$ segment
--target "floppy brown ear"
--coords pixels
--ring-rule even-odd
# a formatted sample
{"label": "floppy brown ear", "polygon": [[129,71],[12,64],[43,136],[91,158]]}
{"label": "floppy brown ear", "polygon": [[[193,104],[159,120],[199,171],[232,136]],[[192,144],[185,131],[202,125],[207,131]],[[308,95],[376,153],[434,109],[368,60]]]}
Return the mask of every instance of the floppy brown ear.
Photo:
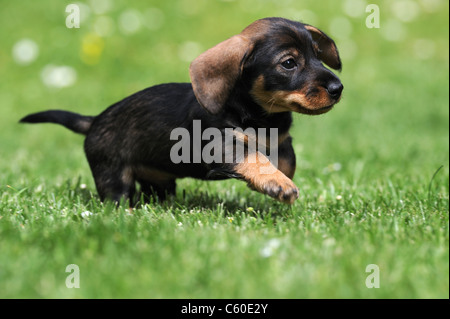
{"label": "floppy brown ear", "polygon": [[342,70],[342,65],[339,54],[338,50],[334,41],[323,32],[315,27],[310,25],[305,24],[304,26],[310,33],[313,39],[318,45],[320,51],[318,55],[319,59],[323,61],[327,65],[332,68],[336,70]]}
{"label": "floppy brown ear", "polygon": [[252,46],[250,40],[241,35],[236,35],[222,42],[198,56],[191,64],[189,71],[194,93],[198,101],[205,109],[214,114],[217,114],[222,109],[242,71],[243,63],[246,53],[250,51]]}

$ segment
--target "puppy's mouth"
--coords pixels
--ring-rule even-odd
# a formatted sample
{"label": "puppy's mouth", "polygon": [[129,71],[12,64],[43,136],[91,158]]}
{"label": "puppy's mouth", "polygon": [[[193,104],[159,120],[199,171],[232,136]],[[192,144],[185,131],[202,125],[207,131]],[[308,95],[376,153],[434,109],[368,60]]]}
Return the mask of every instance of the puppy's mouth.
{"label": "puppy's mouth", "polygon": [[343,95],[339,95],[336,99],[327,94],[326,98],[321,98],[317,100],[315,96],[311,99],[306,98],[298,100],[292,100],[291,103],[294,111],[299,113],[311,115],[318,115],[326,113],[332,109],[341,99]]}
{"label": "puppy's mouth", "polygon": [[274,113],[290,111],[310,115],[318,115],[323,114],[331,110],[341,99],[341,95],[333,97],[324,89],[319,90],[319,89],[302,92],[301,90],[291,91],[267,91],[257,86],[250,92],[257,103],[265,109],[269,113]]}
{"label": "puppy's mouth", "polygon": [[333,103],[327,106],[322,107],[315,109],[306,108],[298,103],[294,102],[295,103],[292,103],[294,107],[294,111],[300,113],[310,115],[318,115],[326,113],[332,109],[334,107],[335,103]]}
{"label": "puppy's mouth", "polygon": [[286,99],[289,104],[289,107],[292,111],[304,114],[311,115],[318,115],[323,114],[331,110],[341,99],[341,94],[337,97],[332,96],[325,90],[321,90],[319,91],[314,91],[310,93],[295,92],[290,94]]}

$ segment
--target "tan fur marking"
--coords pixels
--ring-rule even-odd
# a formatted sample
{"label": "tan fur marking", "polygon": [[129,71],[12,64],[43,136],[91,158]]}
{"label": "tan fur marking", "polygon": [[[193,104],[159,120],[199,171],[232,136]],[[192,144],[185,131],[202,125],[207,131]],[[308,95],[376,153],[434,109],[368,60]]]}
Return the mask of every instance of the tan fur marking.
{"label": "tan fur marking", "polygon": [[219,112],[229,95],[237,78],[241,71],[241,67],[240,62],[247,51],[250,50],[253,44],[250,40],[240,35],[236,35],[220,43],[203,53],[192,62],[190,66],[190,75],[194,92],[200,104],[208,110],[213,113]]}
{"label": "tan fur marking", "polygon": [[[269,138],[267,138],[263,141],[259,140],[257,134],[249,134],[245,132],[233,131],[233,133],[237,140],[238,140],[245,145],[248,145],[249,141],[255,143],[255,145],[259,145],[265,147],[267,150],[271,147]],[[285,141],[290,136],[289,132],[286,132],[278,136],[278,144],[276,147]]]}
{"label": "tan fur marking", "polygon": [[[235,167],[235,171],[242,176],[247,182],[250,188],[254,189],[262,193],[273,197],[282,202],[292,204],[298,197],[298,189],[292,181],[284,174],[280,170],[276,169],[264,155],[259,152],[249,154],[245,159],[243,163],[238,163]],[[273,174],[263,174],[264,169],[273,169]]]}
{"label": "tan fur marking", "polygon": [[262,75],[257,78],[250,93],[258,104],[259,104],[269,113],[274,113],[292,111],[307,114],[311,114],[315,115],[324,113],[330,110],[328,107],[336,103],[336,102],[331,99],[326,91],[324,87],[318,87],[319,93],[310,97],[306,97],[306,93],[308,86],[297,91],[266,91],[264,88],[264,78]]}
{"label": "tan fur marking", "polygon": [[278,95],[280,91],[272,92],[264,90],[264,79],[263,74],[256,79],[250,92],[250,93],[257,103],[263,107],[268,113],[276,113],[280,112],[293,111],[284,103],[283,98],[280,99]]}
{"label": "tan fur marking", "polygon": [[278,169],[285,174],[288,178],[292,179],[294,175],[296,168],[294,164],[294,166],[289,163],[289,161],[283,158],[278,158]]}
{"label": "tan fur marking", "polygon": [[283,134],[278,136],[278,145],[281,145],[289,136],[290,138],[290,136],[289,132],[287,132]]}
{"label": "tan fur marking", "polygon": [[309,31],[312,37],[317,44],[320,50],[318,56],[324,63],[328,65],[334,69],[341,69],[341,63],[339,55],[337,48],[331,39],[327,36],[320,30],[313,26],[305,24],[305,28]]}
{"label": "tan fur marking", "polygon": [[200,104],[212,113],[218,113],[221,109],[229,96],[235,82],[238,78],[242,70],[241,62],[247,52],[251,51],[257,40],[262,38],[266,35],[271,23],[265,20],[258,20],[253,23],[243,30],[240,34],[233,36],[211,48],[200,55],[191,63],[189,71],[194,92]]}
{"label": "tan fur marking", "polygon": [[245,28],[240,34],[252,40],[253,41],[255,41],[260,38],[265,36],[269,30],[270,26],[271,26],[271,22],[267,20],[257,20]]}
{"label": "tan fur marking", "polygon": [[134,182],[134,176],[133,171],[130,167],[126,167],[122,172],[122,174],[121,179],[124,184],[128,185],[132,185]]}
{"label": "tan fur marking", "polygon": [[[238,140],[245,145],[247,145],[249,140],[249,135],[245,134],[245,133],[234,130],[233,129],[233,133],[237,140]],[[251,134],[250,139],[257,139],[257,136],[252,135]]]}

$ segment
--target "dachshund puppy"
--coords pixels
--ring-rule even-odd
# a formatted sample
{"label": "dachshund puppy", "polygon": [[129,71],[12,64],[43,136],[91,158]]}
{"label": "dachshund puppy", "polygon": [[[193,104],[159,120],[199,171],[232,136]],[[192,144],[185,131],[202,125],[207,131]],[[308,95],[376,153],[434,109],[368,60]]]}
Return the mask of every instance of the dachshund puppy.
{"label": "dachshund puppy", "polygon": [[[53,110],[27,115],[20,122],[33,123],[58,123],[75,132],[86,135],[84,148],[96,185],[101,200],[109,199],[118,202],[122,199],[130,200],[131,205],[137,200],[136,184],[140,184],[140,191],[147,197],[156,195],[163,200],[166,195],[175,193],[176,179],[187,177],[210,180],[233,178],[244,180],[250,188],[291,205],[298,197],[298,189],[292,181],[296,166],[295,156],[289,131],[292,121],[292,112],[315,115],[327,112],[340,100],[343,87],[338,77],[322,64],[341,71],[341,62],[337,48],[333,40],[320,30],[313,26],[280,18],[265,18],[254,22],[238,34],[222,42],[203,53],[192,62],[190,68],[191,83],[171,83],[154,86],[136,93],[111,106],[97,116],[85,116],[66,111]],[[242,156],[232,155],[230,160],[205,161],[200,152],[207,144],[207,140],[196,141],[195,137],[204,137],[206,130],[213,128],[222,134],[223,141],[231,128],[234,142],[244,145]],[[269,146],[277,155],[275,164],[263,151],[248,146],[252,139],[256,139],[259,145]],[[213,148],[219,159],[223,159],[238,146],[224,142],[221,148]],[[277,139],[269,143],[262,141],[261,134],[250,133],[260,129],[277,132]],[[180,145],[174,132],[190,133],[191,139]],[[186,161],[173,160],[180,150],[188,152]]]}

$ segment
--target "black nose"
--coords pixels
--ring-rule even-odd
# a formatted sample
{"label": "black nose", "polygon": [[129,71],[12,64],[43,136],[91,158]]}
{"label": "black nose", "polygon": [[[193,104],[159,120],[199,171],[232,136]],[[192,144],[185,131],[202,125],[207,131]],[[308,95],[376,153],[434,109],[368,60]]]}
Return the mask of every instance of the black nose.
{"label": "black nose", "polygon": [[337,99],[339,98],[342,92],[343,88],[343,86],[341,82],[330,82],[326,87],[327,90],[329,94],[332,98]]}

